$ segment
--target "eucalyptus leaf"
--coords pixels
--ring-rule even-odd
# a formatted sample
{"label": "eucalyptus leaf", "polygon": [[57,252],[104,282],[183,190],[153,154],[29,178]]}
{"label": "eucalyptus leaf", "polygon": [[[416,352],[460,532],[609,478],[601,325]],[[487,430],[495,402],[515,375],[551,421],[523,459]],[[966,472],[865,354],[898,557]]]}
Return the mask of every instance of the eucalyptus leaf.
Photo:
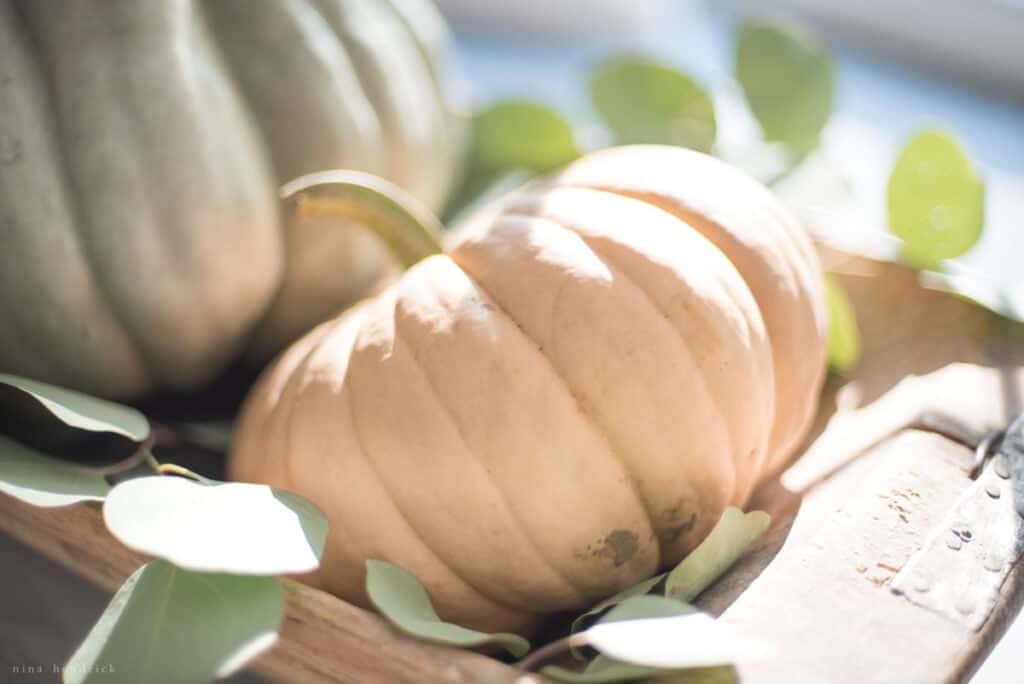
{"label": "eucalyptus leaf", "polygon": [[826,303],[829,323],[827,345],[827,357],[830,368],[840,374],[846,373],[858,363],[861,353],[861,337],[853,308],[842,286],[832,277],[825,274],[825,287]]}
{"label": "eucalyptus leaf", "polygon": [[736,56],[736,75],[751,110],[761,127],[766,141],[783,143],[800,157],[816,147],[821,132],[831,116],[834,93],[834,69],[828,50],[811,35],[797,26],[770,20],[752,20],[740,27]]}
{"label": "eucalyptus leaf", "polygon": [[37,402],[57,419],[70,427],[91,432],[106,432],[119,435],[136,442],[142,442],[149,436],[150,428],[148,421],[141,413],[132,408],[72,390],[25,378],[0,372],[0,384],[20,391]]}
{"label": "eucalyptus leaf", "polygon": [[[618,604],[601,619],[598,624],[635,620],[674,617],[695,614],[697,610],[688,604],[666,597],[655,595],[640,595],[628,599]],[[661,672],[664,668],[654,667],[647,663],[622,662],[602,653],[589,663],[584,671],[585,674],[598,676],[608,682],[610,677],[625,677],[650,676]],[[594,646],[588,630],[587,638],[589,646]]]}
{"label": "eucalyptus leaf", "polygon": [[546,666],[540,670],[541,674],[552,680],[569,684],[612,684],[622,682],[629,682],[656,677],[670,673],[657,668],[621,662],[599,656],[582,672],[573,671],[559,666]]}
{"label": "eucalyptus leaf", "polygon": [[583,672],[577,672],[556,666],[549,666],[542,669],[541,673],[552,680],[569,684],[610,684],[639,681],[662,684],[736,684],[740,681],[735,669],[730,666],[722,666],[702,668],[690,668],[683,670],[665,670],[620,662],[599,655],[592,667]]}
{"label": "eucalyptus leaf", "polygon": [[650,595],[633,597],[620,604],[601,620],[583,633],[589,645],[613,660],[662,669],[679,669],[693,667],[704,667],[733,664],[737,653],[737,643],[726,627],[707,614],[698,612],[691,606],[669,598]]}
{"label": "eucalyptus leaf", "polygon": [[[764,512],[745,514],[737,508],[731,507],[724,512],[722,517],[705,540],[695,549],[672,571],[659,574],[630,587],[596,604],[572,622],[571,633],[577,632],[585,626],[587,621],[630,598],[647,594],[666,578],[666,595],[681,601],[692,600],[731,566],[768,526],[770,519]],[[670,586],[675,588],[677,593],[670,593]]]}
{"label": "eucalyptus leaf", "polygon": [[746,513],[735,507],[728,507],[707,537],[670,572],[666,580],[665,595],[681,601],[691,601],[714,582],[740,558],[750,546],[770,525],[770,515],[761,511]]}
{"label": "eucalyptus leaf", "polygon": [[730,665],[701,668],[690,668],[663,674],[657,677],[658,684],[740,684],[741,680],[735,667]]}
{"label": "eucalyptus leaf", "polygon": [[[687,653],[689,641],[678,631],[681,625],[670,620],[688,616],[701,618],[699,628],[710,621],[712,631],[718,627],[710,617],[699,613],[693,607],[676,600],[656,595],[641,595],[628,598],[617,605],[582,635],[589,644],[602,652],[580,673],[556,666],[542,668],[542,674],[557,681],[588,684],[631,681],[668,674],[682,667],[697,667],[690,664],[693,659],[702,657]],[[613,652],[619,654],[619,658],[609,657]],[[646,640],[646,644],[638,643],[638,638]],[[674,663],[666,667],[660,664],[664,662]],[[681,667],[675,662],[685,662]],[[610,632],[607,625],[613,625]]]}
{"label": "eucalyptus leaf", "polygon": [[710,152],[716,137],[716,119],[712,99],[704,89],[688,76],[670,66],[652,59],[634,56],[614,58],[600,66],[591,77],[590,92],[594,107],[612,133],[617,144],[664,144],[682,146],[705,152]]}
{"label": "eucalyptus leaf", "polygon": [[540,173],[544,173],[573,161],[580,156],[572,128],[557,112],[541,104],[524,100],[506,100],[494,104],[476,114],[473,120],[472,158],[471,163],[476,173],[498,172],[519,169]]}
{"label": "eucalyptus leaf", "polygon": [[761,141],[741,148],[724,150],[718,156],[731,165],[737,167],[758,180],[763,184],[773,188],[789,177],[805,161],[803,157],[798,157],[786,146],[780,143],[769,143]]}
{"label": "eucalyptus leaf", "polygon": [[693,614],[699,611],[691,605],[669,597],[657,595],[637,595],[629,598],[621,602],[600,619],[597,624],[604,624],[641,619],[674,617]]}
{"label": "eucalyptus leaf", "polygon": [[210,482],[205,484],[170,476],[153,476],[129,480],[116,485],[107,496],[103,509],[104,520],[111,533],[125,545],[143,553],[167,560],[182,568],[198,572],[216,572],[240,575],[273,575],[306,573],[318,568],[328,528],[326,518],[314,505],[297,495],[259,484]]}
{"label": "eucalyptus leaf", "polygon": [[111,488],[103,476],[80,466],[47,456],[0,434],[0,491],[35,506],[44,507],[59,507],[90,500],[102,500]]}
{"label": "eucalyptus leaf", "polygon": [[479,170],[469,173],[459,190],[451,197],[443,215],[444,224],[457,232],[459,224],[482,208],[523,186],[536,175],[534,172],[521,168],[493,172]]}
{"label": "eucalyptus leaf", "polygon": [[654,576],[637,584],[633,585],[614,595],[601,601],[593,606],[587,611],[575,618],[570,629],[570,633],[578,632],[585,627],[588,621],[595,618],[605,611],[629,598],[647,594],[662,580],[669,574],[665,572]]}
{"label": "eucalyptus leaf", "polygon": [[369,598],[378,611],[401,631],[418,638],[436,643],[464,647],[473,647],[489,644],[497,645],[516,657],[524,656],[530,649],[529,641],[520,636],[508,633],[484,633],[441,620],[434,609],[426,591],[413,574],[400,567],[380,560],[367,560],[366,565],[367,572],[366,587]]}
{"label": "eucalyptus leaf", "polygon": [[887,191],[888,222],[890,230],[904,241],[903,258],[909,265],[922,269],[936,269],[942,260],[959,256],[971,248],[981,236],[984,220],[984,185],[975,173],[967,156],[955,140],[941,131],[925,130],[915,135],[900,153],[889,179]]}
{"label": "eucalyptus leaf", "polygon": [[134,684],[157,681],[168,684],[203,684],[233,674],[250,660],[276,643],[278,629],[284,614],[284,593],[277,578],[195,573],[182,570],[157,559],[135,572],[117,592],[99,620],[63,669],[64,684]]}

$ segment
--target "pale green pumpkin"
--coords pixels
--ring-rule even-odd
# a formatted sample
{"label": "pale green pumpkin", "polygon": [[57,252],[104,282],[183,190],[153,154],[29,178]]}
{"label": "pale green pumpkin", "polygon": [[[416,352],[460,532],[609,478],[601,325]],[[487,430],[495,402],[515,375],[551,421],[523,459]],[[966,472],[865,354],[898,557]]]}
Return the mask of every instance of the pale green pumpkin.
{"label": "pale green pumpkin", "polygon": [[438,208],[450,187],[461,130],[446,101],[442,65],[447,37],[441,18],[425,0],[209,0],[202,2],[179,0],[0,0],[0,369],[114,398],[191,389],[210,379],[247,347],[250,355],[265,356],[322,317],[362,296],[387,265],[386,253],[367,232],[321,221],[288,226],[278,207],[277,187],[291,177],[327,168],[353,168],[386,177],[431,208]]}

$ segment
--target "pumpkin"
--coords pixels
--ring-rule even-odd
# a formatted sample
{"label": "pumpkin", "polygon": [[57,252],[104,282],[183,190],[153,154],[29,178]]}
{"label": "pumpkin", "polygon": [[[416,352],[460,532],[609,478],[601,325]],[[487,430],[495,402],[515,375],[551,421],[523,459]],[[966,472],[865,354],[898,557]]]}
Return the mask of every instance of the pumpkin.
{"label": "pumpkin", "polygon": [[409,569],[425,584],[442,617],[487,630],[529,628],[543,613],[579,609],[676,563],[704,538],[728,504],[743,504],[756,482],[779,468],[807,429],[823,377],[825,324],[821,275],[811,244],[794,218],[765,187],[716,159],[679,148],[639,146],[600,151],[573,164],[552,178],[519,191],[469,221],[448,253],[422,260],[377,297],[318,327],[286,351],[255,387],[241,414],[229,467],[235,479],[268,483],[304,494],[322,508],[332,523],[322,565],[312,582],[364,606],[364,561],[381,558]]}
{"label": "pumpkin", "polygon": [[434,8],[423,0],[290,0],[253,4],[234,0],[3,1],[0,5],[0,245],[0,369],[106,396],[123,397],[196,388],[217,373],[249,344],[252,357],[268,354],[363,293],[388,264],[385,252],[368,233],[325,222],[294,222],[277,207],[277,185],[297,175],[326,168],[358,169],[388,178],[433,209],[439,207],[453,178],[460,125],[448,108],[442,66],[446,30]]}

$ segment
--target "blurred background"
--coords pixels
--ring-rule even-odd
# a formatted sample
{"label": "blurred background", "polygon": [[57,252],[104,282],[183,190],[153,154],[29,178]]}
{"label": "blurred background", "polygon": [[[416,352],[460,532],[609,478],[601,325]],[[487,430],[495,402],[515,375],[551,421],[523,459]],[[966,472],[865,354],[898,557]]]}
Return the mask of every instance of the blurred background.
{"label": "blurred background", "polygon": [[900,149],[918,129],[937,127],[959,140],[986,185],[984,235],[968,254],[948,265],[951,274],[966,274],[976,287],[997,289],[1014,298],[1016,310],[1024,311],[1024,296],[1017,256],[1024,253],[1024,44],[1024,0],[869,0],[852,4],[826,0],[718,1],[680,0],[521,0],[511,3],[494,0],[439,0],[454,29],[466,99],[476,109],[505,98],[525,97],[553,106],[571,122],[583,148],[607,144],[588,95],[588,79],[595,66],[612,55],[633,54],[653,57],[688,74],[712,94],[718,121],[717,153],[729,159],[730,150],[741,150],[760,134],[734,77],[736,28],[745,16],[775,15],[807,24],[828,46],[836,67],[833,114],[822,136],[816,163],[777,186],[816,231],[847,247],[876,251],[887,239],[885,212],[886,182]]}
{"label": "blurred background", "polygon": [[[838,242],[872,251],[887,240],[885,209],[886,184],[896,156],[915,131],[932,125],[948,132],[961,142],[986,185],[985,228],[980,243],[950,266],[953,272],[966,274],[977,286],[998,289],[1024,303],[1024,279],[1020,263],[1024,256],[1024,0],[862,0],[854,3],[829,0],[727,0],[716,2],[680,0],[438,0],[454,29],[467,101],[478,109],[500,99],[524,97],[553,106],[571,122],[583,148],[608,143],[589,100],[587,82],[592,69],[608,56],[631,52],[653,57],[684,71],[711,93],[719,123],[718,152],[742,147],[759,133],[733,77],[737,23],[746,15],[767,12],[797,19],[809,25],[828,45],[836,65],[834,113],[822,135],[817,162],[778,189],[789,195],[814,230]],[[977,684],[1019,681],[1019,654],[1024,652],[1024,620],[1019,618],[972,681]]]}

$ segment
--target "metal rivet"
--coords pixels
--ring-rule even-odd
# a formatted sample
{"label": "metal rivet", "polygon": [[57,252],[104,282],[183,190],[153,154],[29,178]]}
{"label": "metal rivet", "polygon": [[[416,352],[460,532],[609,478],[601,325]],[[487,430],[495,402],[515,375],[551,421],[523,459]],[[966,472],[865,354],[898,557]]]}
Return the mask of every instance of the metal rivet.
{"label": "metal rivet", "polygon": [[969,615],[974,612],[974,603],[966,596],[962,596],[955,602],[955,607],[957,611],[964,615]]}
{"label": "metal rivet", "polygon": [[1009,464],[1005,456],[999,455],[993,459],[992,468],[996,475],[1003,479],[1008,479],[1010,476]]}
{"label": "metal rivet", "polygon": [[1003,559],[990,553],[986,558],[984,564],[985,569],[994,572],[998,572],[1002,570],[1003,566]]}

